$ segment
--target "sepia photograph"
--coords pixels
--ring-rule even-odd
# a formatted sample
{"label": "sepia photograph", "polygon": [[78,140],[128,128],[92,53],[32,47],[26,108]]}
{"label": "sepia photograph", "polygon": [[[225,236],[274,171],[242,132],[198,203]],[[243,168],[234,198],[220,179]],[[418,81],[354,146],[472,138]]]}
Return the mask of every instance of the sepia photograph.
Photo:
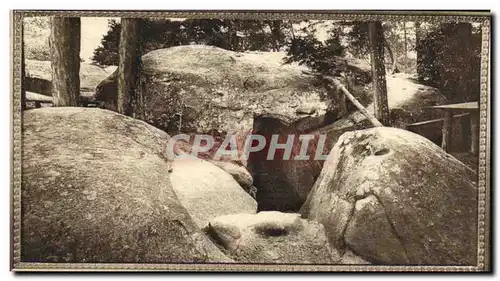
{"label": "sepia photograph", "polygon": [[490,19],[490,12],[349,11],[273,12],[247,11],[51,11],[17,10],[12,12],[12,132],[11,243],[11,270],[16,271],[162,271],[439,271],[490,272]]}

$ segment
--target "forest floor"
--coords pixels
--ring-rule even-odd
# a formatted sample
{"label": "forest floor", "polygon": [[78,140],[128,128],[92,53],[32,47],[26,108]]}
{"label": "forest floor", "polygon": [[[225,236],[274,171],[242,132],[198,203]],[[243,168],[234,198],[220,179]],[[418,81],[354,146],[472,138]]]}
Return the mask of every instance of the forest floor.
{"label": "forest floor", "polygon": [[479,161],[478,156],[470,152],[451,152],[450,154],[463,163],[470,168],[477,172],[478,172],[478,167]]}

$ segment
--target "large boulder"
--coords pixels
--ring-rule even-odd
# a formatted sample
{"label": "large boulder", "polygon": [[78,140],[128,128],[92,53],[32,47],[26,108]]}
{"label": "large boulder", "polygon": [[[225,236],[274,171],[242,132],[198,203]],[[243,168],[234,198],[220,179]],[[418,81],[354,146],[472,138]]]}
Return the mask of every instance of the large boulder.
{"label": "large boulder", "polygon": [[[43,61],[26,59],[25,62],[26,73],[25,86],[26,90],[37,93],[51,96],[53,91],[51,61]],[[93,95],[97,85],[116,70],[116,66],[103,68],[89,63],[81,63],[80,68],[80,89],[83,95]]]}
{"label": "large boulder", "polygon": [[[50,34],[50,17],[27,17],[23,19],[25,67],[26,71],[26,75],[23,80],[25,89],[32,92],[49,96],[52,96],[54,89],[52,81],[52,76],[49,40]],[[101,67],[83,61],[80,65],[80,75],[81,103],[92,101],[95,89],[98,84],[116,70],[117,66]],[[85,39],[85,34],[83,33],[82,41],[82,43]],[[84,53],[82,48],[81,56]],[[84,45],[89,42],[83,42]]]}
{"label": "large boulder", "polygon": [[21,260],[25,262],[92,262],[147,263],[232,261],[216,248],[199,229],[178,200],[169,179],[170,165],[164,147],[169,138],[167,134],[143,122],[107,110],[71,107],[28,109],[23,116],[22,207],[21,238]]}
{"label": "large boulder", "polygon": [[239,165],[233,161],[234,162],[226,161],[209,160],[207,161],[215,165],[230,174],[239,185],[248,193],[255,198],[256,194],[255,195],[256,190],[253,184],[253,179],[251,175],[245,166]]}
{"label": "large boulder", "polygon": [[[308,155],[311,156],[306,160],[284,160],[278,157],[272,160],[267,160],[265,156],[268,151],[268,146],[259,153],[251,153],[247,165],[254,180],[254,184],[257,188],[257,199],[259,206],[259,210],[297,211],[305,201],[307,195],[320,173],[324,160],[314,158],[317,149],[321,150],[321,154],[328,153],[343,133],[356,130],[369,128],[373,126],[364,115],[357,111],[353,111],[344,117],[333,122],[326,115],[301,118],[292,118],[276,114],[264,114],[254,117],[253,133],[266,136],[268,143],[271,135],[275,134],[279,135],[279,143],[285,143],[287,135],[295,135],[296,140],[302,134],[309,134],[314,135],[314,139],[310,142]],[[439,112],[429,110],[428,107],[446,102],[444,96],[434,88],[416,84],[406,76],[397,74],[387,77],[388,89],[388,105],[392,112],[392,121],[395,126],[403,127],[407,124],[439,116]],[[439,136],[432,136],[427,132],[426,136],[439,143],[442,130],[438,129],[430,132]],[[301,142],[295,141],[292,153],[292,158],[299,153]],[[369,101],[365,108],[373,115],[374,110],[373,103]],[[318,144],[321,135],[326,136],[322,151]]]}
{"label": "large boulder", "polygon": [[181,203],[187,210],[193,219],[200,228],[205,227],[211,219],[224,215],[236,213],[248,213],[252,214],[256,212],[257,205],[255,201],[235,180],[232,176],[220,168],[204,160],[195,158],[195,159],[187,158],[189,159],[177,159],[173,161],[170,177],[171,184]]}
{"label": "large boulder", "polygon": [[[284,52],[248,52],[240,53],[226,50],[211,46],[197,45],[186,45],[151,51],[142,57],[141,79],[143,95],[145,99],[146,117],[147,122],[170,133],[181,131],[187,133],[193,132],[204,133],[231,133],[249,130],[252,128],[252,121],[254,113],[271,112],[293,117],[325,114],[328,110],[338,117],[344,112],[336,112],[336,104],[331,102],[328,92],[318,79],[309,73],[307,67],[294,64],[283,64]],[[115,72],[98,86],[96,98],[104,102],[107,109],[116,110],[117,76]]]}
{"label": "large boulder", "polygon": [[52,106],[53,102],[53,98],[50,96],[48,96],[40,94],[27,91],[25,92],[26,104],[26,109],[30,109],[42,107],[48,107]]}
{"label": "large boulder", "polygon": [[[429,107],[448,103],[447,99],[438,89],[428,86],[416,83],[408,74],[399,73],[386,76],[387,86],[387,99],[390,112],[391,126],[401,128],[405,128],[407,124],[442,117],[436,110],[429,109]],[[354,111],[343,118],[337,121],[338,126],[352,126],[361,123],[366,122],[367,118],[359,111]],[[370,114],[374,115],[374,103],[371,101],[364,105]]]}
{"label": "large boulder", "polygon": [[44,95],[32,92],[26,91],[26,99],[29,100],[33,100],[38,101],[42,103],[51,103],[53,102],[53,98],[49,96]]}
{"label": "large boulder", "polygon": [[323,226],[317,222],[301,219],[300,214],[288,213],[273,212],[261,212],[257,214],[236,214],[224,216],[213,219],[205,230],[211,237],[223,250],[236,261],[247,263],[281,263],[304,264],[332,264],[339,263],[339,260],[334,260],[331,254]]}
{"label": "large boulder", "polygon": [[477,200],[476,173],[431,142],[423,137],[407,131],[394,128],[381,127],[353,132],[343,134],[333,148],[320,174],[300,212],[306,218],[318,221],[324,225],[331,245],[338,257],[348,250],[375,264],[475,265],[477,255]]}

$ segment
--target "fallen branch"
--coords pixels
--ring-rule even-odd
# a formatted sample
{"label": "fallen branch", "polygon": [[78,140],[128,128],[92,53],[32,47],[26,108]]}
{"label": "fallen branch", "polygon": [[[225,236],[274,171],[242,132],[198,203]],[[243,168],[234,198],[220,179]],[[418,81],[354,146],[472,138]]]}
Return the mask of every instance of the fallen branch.
{"label": "fallen branch", "polygon": [[324,77],[327,81],[332,83],[341,90],[344,95],[348,98],[367,119],[376,127],[383,127],[384,125],[377,119],[371,114],[370,114],[364,106],[346,89],[344,85],[337,80],[333,78],[328,77]]}

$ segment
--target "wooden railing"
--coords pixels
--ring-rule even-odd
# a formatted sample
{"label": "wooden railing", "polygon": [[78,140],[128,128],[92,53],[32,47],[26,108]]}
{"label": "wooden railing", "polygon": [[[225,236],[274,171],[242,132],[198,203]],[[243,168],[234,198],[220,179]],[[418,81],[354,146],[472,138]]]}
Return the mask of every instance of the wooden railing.
{"label": "wooden railing", "polygon": [[[469,103],[464,103],[441,105],[429,107],[429,109],[434,109],[442,111],[444,116],[443,118],[425,121],[407,125],[408,129],[442,122],[442,141],[441,146],[445,151],[449,152],[451,147],[452,137],[451,131],[452,125],[454,119],[469,116],[470,122],[470,152],[477,155],[479,148],[479,102],[467,102]],[[456,112],[467,112],[462,114],[452,115]]]}
{"label": "wooden railing", "polygon": [[[407,124],[406,127],[409,128],[419,127],[433,124],[438,123],[444,122],[445,118],[438,118],[440,119],[436,119],[419,122],[413,123],[411,124]],[[463,113],[465,114],[461,114],[453,115],[452,117],[453,119],[457,119],[471,115],[468,113]]]}
{"label": "wooden railing", "polygon": [[[34,103],[36,109],[37,108],[41,108],[43,103],[44,104],[53,104],[53,97],[45,95],[32,92],[26,92],[26,102],[30,102]],[[97,102],[93,101],[83,98],[81,98],[80,102],[80,106],[87,107],[98,107],[99,105]]]}

